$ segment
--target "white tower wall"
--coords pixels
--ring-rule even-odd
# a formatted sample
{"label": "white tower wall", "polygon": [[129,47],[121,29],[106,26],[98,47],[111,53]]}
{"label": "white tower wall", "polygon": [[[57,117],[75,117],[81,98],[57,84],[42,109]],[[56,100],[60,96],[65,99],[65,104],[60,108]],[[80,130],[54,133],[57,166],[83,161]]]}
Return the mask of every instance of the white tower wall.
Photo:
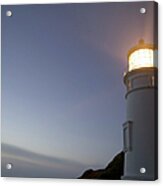
{"label": "white tower wall", "polygon": [[[124,174],[123,179],[149,180],[155,180],[157,176],[157,132],[157,73],[157,69],[153,67],[149,68],[138,69],[131,72],[128,72],[124,78],[124,80],[128,90],[126,95],[127,109],[127,121],[124,125],[124,147],[125,155],[124,170]],[[146,171],[143,173],[141,173],[140,170]]]}

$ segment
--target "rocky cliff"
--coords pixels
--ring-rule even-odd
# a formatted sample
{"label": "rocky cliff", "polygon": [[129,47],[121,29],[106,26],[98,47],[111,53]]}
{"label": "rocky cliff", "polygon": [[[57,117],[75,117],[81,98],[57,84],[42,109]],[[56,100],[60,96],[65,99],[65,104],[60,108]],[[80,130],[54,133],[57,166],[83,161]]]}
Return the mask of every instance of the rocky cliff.
{"label": "rocky cliff", "polygon": [[90,169],[84,172],[82,176],[78,178],[81,179],[98,179],[113,180],[117,180],[121,179],[122,174],[123,176],[124,159],[124,154],[125,153],[121,152],[115,156],[111,162],[107,165],[105,169],[94,170]]}

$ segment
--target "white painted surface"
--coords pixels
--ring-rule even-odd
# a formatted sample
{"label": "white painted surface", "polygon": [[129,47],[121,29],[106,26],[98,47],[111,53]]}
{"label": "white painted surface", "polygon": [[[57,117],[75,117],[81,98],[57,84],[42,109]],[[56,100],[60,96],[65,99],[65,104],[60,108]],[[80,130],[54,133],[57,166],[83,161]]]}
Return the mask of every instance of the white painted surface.
{"label": "white painted surface", "polygon": [[[156,125],[157,125],[156,121],[157,113],[155,112],[156,104],[155,96],[157,92],[157,88],[153,87],[149,87],[152,74],[151,72],[144,74],[146,76],[142,79],[142,73],[136,72],[138,73],[137,77],[137,81],[132,81],[135,77],[135,75],[131,75],[130,80],[131,78],[133,89],[127,96],[126,100],[127,108],[127,121],[132,121],[131,132],[131,151],[125,152],[125,161],[124,178],[131,179],[137,179],[154,180],[155,176],[155,157],[156,159],[155,150],[155,141]],[[142,167],[146,169],[146,173],[145,171],[143,175],[140,171]],[[139,76],[140,74],[140,79],[138,82]],[[136,83],[136,86],[133,84]]]}

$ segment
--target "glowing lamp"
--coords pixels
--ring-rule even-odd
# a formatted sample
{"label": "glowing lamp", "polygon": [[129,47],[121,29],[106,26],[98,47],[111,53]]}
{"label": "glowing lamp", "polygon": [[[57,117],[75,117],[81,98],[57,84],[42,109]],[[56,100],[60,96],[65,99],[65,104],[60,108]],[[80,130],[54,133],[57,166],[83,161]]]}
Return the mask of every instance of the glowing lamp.
{"label": "glowing lamp", "polygon": [[156,66],[155,61],[156,49],[153,45],[149,44],[145,44],[143,40],[140,40],[138,44],[139,45],[137,45],[129,50],[128,55],[128,71],[130,71],[141,68],[152,67]]}

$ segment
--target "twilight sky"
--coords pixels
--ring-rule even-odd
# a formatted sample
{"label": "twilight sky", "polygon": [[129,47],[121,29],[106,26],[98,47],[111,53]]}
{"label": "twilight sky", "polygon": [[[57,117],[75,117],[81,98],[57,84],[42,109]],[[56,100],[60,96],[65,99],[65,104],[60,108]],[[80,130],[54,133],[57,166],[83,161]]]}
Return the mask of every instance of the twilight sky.
{"label": "twilight sky", "polygon": [[[14,157],[18,157],[14,160],[16,165],[21,159],[28,159],[28,154],[27,152],[39,154],[39,157],[47,157],[44,166],[48,161],[48,157],[55,158],[61,168],[60,173],[61,177],[76,177],[86,169],[91,168],[103,168],[122,148],[122,125],[125,121],[125,87],[123,83],[123,74],[126,69],[127,64],[126,57],[128,49],[137,44],[138,40],[142,38],[147,42],[153,42],[153,2],[133,2],[131,3],[111,3],[87,4],[26,5],[2,6],[2,143],[4,144],[2,150],[2,161],[11,161]],[[140,14],[138,10],[142,7],[147,8],[147,14]],[[64,172],[66,166],[62,160],[69,162],[69,172]],[[13,17],[6,17],[6,10],[12,10]],[[54,171],[55,165],[51,171],[57,172],[51,177],[60,177],[57,173],[58,168]],[[23,148],[23,158],[21,153],[13,154],[18,151]],[[30,161],[36,161],[37,157],[32,160],[31,156]],[[7,149],[3,155],[6,143]],[[74,169],[73,165],[79,167]],[[41,158],[40,162],[46,158]],[[37,161],[36,165],[40,165]],[[28,175],[27,171],[24,175]]]}

